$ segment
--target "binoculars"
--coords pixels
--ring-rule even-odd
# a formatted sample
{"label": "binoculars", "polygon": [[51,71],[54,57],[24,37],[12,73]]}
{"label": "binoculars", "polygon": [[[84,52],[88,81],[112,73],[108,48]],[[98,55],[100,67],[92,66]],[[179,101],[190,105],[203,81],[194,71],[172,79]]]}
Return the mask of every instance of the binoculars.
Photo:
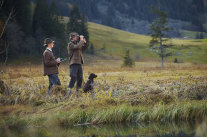
{"label": "binoculars", "polygon": [[66,59],[60,58],[61,63],[62,62],[66,60],[68,59],[64,58]]}
{"label": "binoculars", "polygon": [[[78,41],[77,39],[78,43],[80,40],[80,36],[78,36]],[[85,38],[84,35],[83,38]]]}

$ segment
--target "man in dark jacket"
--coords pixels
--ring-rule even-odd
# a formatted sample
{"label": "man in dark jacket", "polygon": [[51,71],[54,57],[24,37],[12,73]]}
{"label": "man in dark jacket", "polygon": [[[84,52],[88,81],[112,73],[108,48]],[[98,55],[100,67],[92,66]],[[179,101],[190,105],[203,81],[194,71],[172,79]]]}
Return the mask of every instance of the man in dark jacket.
{"label": "man in dark jacket", "polygon": [[69,83],[67,92],[67,96],[72,92],[72,88],[73,88],[76,81],[77,81],[76,86],[76,91],[77,97],[79,94],[79,88],[81,88],[83,78],[83,74],[82,65],[84,62],[82,52],[82,50],[86,49],[88,46],[88,45],[85,38],[81,34],[79,37],[79,34],[75,32],[71,32],[73,33],[70,33],[70,40],[71,40],[69,44],[68,45],[69,64],[70,68],[70,76],[71,78]]}
{"label": "man in dark jacket", "polygon": [[53,54],[52,49],[54,46],[54,41],[49,38],[46,38],[44,41],[44,45],[46,48],[46,49],[43,54],[43,58],[44,70],[44,76],[48,75],[49,81],[49,85],[47,94],[50,95],[50,90],[53,84],[54,85],[61,85],[60,81],[58,77],[58,67],[60,63],[61,63],[60,58],[55,59],[55,56]]}

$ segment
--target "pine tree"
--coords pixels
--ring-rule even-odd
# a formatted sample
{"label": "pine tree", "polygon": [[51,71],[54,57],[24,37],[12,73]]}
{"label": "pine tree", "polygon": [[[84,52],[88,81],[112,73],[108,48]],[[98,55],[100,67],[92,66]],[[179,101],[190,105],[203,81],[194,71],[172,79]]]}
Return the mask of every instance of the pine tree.
{"label": "pine tree", "polygon": [[53,0],[49,8],[50,12],[50,13],[53,17],[57,17],[61,15],[58,7],[56,1]]}
{"label": "pine tree", "polygon": [[199,37],[200,39],[204,39],[204,37],[203,32],[201,32]]}
{"label": "pine tree", "polygon": [[35,8],[33,20],[33,28],[34,32],[39,29],[40,29],[40,28],[44,30],[45,34],[49,36],[51,35],[52,31],[51,31],[53,26],[52,25],[52,20],[50,14],[48,5],[47,0],[37,0],[36,8]]}
{"label": "pine tree", "polygon": [[59,9],[55,1],[52,1],[52,2],[49,8],[50,10],[50,14],[52,21],[52,27],[53,25],[51,32],[52,30],[52,36],[57,40],[55,40],[56,42],[55,43],[56,45],[54,49],[54,52],[58,54],[58,56],[62,56],[62,57],[66,55],[67,51],[66,53],[66,40],[67,42],[65,35],[65,27],[63,23],[61,23],[61,17]]}
{"label": "pine tree", "polygon": [[167,40],[166,35],[166,31],[167,33],[170,29],[171,28],[167,27],[168,23],[167,18],[167,13],[163,11],[161,11],[160,6],[160,1],[158,0],[158,8],[154,8],[153,6],[153,14],[154,12],[157,16],[156,20],[152,23],[150,27],[150,31],[149,34],[151,35],[152,39],[150,42],[150,47],[154,49],[158,54],[161,58],[161,65],[163,69],[164,67],[164,58],[168,56],[171,56],[171,53],[165,53],[167,52],[167,48],[168,48],[172,45],[167,45],[168,38]]}
{"label": "pine tree", "polygon": [[129,50],[126,50],[126,52],[124,58],[123,66],[132,67],[134,65],[134,61],[130,58],[130,54]]}
{"label": "pine tree", "polygon": [[200,39],[200,36],[198,32],[197,32],[195,37],[196,39]]}
{"label": "pine tree", "polygon": [[94,47],[92,42],[89,50],[89,53],[93,55],[95,54],[95,52]]}
{"label": "pine tree", "polygon": [[22,28],[23,32],[27,35],[32,35],[32,19],[31,6],[31,2],[28,0],[17,0],[19,1],[14,1],[15,6],[15,10],[16,14],[15,16],[18,23]]}
{"label": "pine tree", "polygon": [[89,36],[87,24],[87,20],[85,15],[80,13],[79,8],[75,5],[73,5],[70,13],[70,19],[67,25],[67,29],[69,33],[72,32],[76,32],[80,34],[80,35],[84,35],[84,36],[89,43]]}
{"label": "pine tree", "polygon": [[51,31],[51,35],[56,37],[64,39],[65,35],[64,37],[64,24],[61,23],[60,20],[61,22],[61,18],[60,14],[59,9],[55,1],[53,1],[50,6],[49,9],[50,9],[49,11],[51,19],[51,23],[52,27]]}
{"label": "pine tree", "polygon": [[86,16],[83,14],[81,16],[81,34],[84,35],[84,36],[89,43],[89,34],[88,29]]}
{"label": "pine tree", "polygon": [[60,17],[58,16],[59,12],[58,8],[54,0],[50,6],[49,8],[47,0],[38,0],[36,6],[34,14],[33,24],[33,28],[35,35],[37,43],[37,50],[41,53],[43,49],[42,42],[45,37],[50,37],[54,39],[56,41],[56,45],[54,49],[55,50],[54,52],[59,54],[60,57],[60,53],[64,52],[63,56],[64,54],[65,56],[65,49],[66,41],[65,34],[64,25],[60,23],[59,19]]}
{"label": "pine tree", "polygon": [[78,7],[75,5],[73,5],[71,10],[70,13],[69,17],[70,17],[69,21],[67,25],[67,29],[69,33],[72,32],[76,32],[80,34],[81,32],[81,17]]}

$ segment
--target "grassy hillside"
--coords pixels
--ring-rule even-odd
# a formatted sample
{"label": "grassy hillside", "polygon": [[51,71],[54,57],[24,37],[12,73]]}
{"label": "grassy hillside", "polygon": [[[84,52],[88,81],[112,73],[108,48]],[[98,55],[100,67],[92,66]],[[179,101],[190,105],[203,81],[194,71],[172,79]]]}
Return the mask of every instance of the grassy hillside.
{"label": "grassy hillside", "polygon": [[[119,57],[123,57],[125,54],[126,49],[130,49],[131,57],[139,61],[149,60],[152,61],[156,60],[160,60],[159,56],[155,53],[150,50],[149,46],[149,42],[151,39],[151,37],[128,32],[117,29],[102,25],[90,22],[88,24],[88,28],[90,36],[90,41],[94,46],[97,54],[99,54],[107,56]],[[183,62],[202,63],[206,64],[207,62],[207,41],[206,39],[202,40],[197,40],[175,39],[171,39],[169,42],[176,46],[171,49],[170,49],[173,54],[173,56],[167,58],[167,60],[172,62],[176,58],[177,58],[179,62]],[[64,16],[64,22],[68,22],[68,18]],[[104,46],[106,50],[101,50]]]}
{"label": "grassy hillside", "polygon": [[[150,50],[149,46],[149,42],[151,38],[152,37],[131,33],[98,24],[93,23],[89,23],[88,25],[90,36],[90,40],[94,45],[96,50],[99,52],[101,48],[105,47],[105,52],[110,55],[115,56],[120,56],[118,57],[124,56],[126,48],[127,49],[129,49],[133,58],[135,58],[139,60],[159,60],[159,58],[155,53]],[[173,56],[168,58],[167,60],[172,61],[176,58],[181,62],[205,63],[207,63],[207,41],[205,40],[189,40],[177,39],[173,39],[169,41],[175,45],[171,51],[173,52]]]}

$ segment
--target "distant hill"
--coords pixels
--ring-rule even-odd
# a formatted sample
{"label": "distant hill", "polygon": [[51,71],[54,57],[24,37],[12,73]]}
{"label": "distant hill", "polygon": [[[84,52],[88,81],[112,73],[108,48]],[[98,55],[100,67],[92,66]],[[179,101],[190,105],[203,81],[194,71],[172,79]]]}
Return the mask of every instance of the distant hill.
{"label": "distant hill", "polygon": [[[123,0],[56,0],[62,15],[67,17],[69,14],[69,8],[71,4],[76,4],[80,9],[83,13],[87,15],[89,21],[109,26],[131,32],[142,34],[148,34],[148,29],[151,23],[155,17],[150,9],[150,6],[157,6],[157,0],[127,0],[129,1]],[[168,33],[168,36],[173,37],[182,37],[181,32],[182,30],[197,31],[207,31],[207,25],[205,25],[207,22],[204,18],[205,15],[206,17],[207,1],[205,0],[167,0],[166,2],[162,2],[162,9],[168,12],[169,18],[170,18],[169,22],[169,26],[174,29]]]}
{"label": "distant hill", "polygon": [[[130,54],[132,58],[139,61],[150,60],[158,60],[160,59],[157,54],[150,49],[148,45],[151,38],[151,37],[143,35],[136,34],[109,27],[103,25],[92,23],[88,24],[90,36],[90,41],[94,46],[97,54],[99,54],[103,55],[103,54],[112,56],[123,57],[127,48],[128,49],[130,50]],[[171,42],[175,45],[171,51],[174,55],[166,60],[173,62],[176,57],[180,62],[184,62],[207,63],[207,57],[206,59],[207,53],[207,40],[190,40],[176,39],[172,39]]]}

